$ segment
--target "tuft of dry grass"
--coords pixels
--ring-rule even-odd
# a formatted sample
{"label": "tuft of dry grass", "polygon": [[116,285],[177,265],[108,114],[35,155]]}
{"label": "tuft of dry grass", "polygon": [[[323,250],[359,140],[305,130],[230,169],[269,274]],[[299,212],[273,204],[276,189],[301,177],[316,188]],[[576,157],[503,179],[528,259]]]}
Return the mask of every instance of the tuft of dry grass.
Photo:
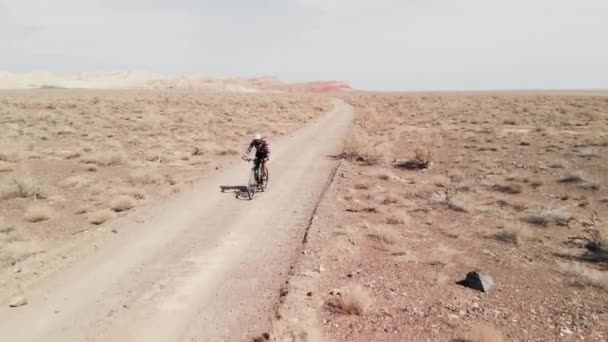
{"label": "tuft of dry grass", "polygon": [[521,242],[521,235],[519,230],[513,229],[504,229],[492,235],[494,238],[499,241],[516,245],[519,245]]}
{"label": "tuft of dry grass", "polygon": [[381,204],[386,205],[396,205],[400,203],[400,197],[394,194],[388,194],[384,196],[381,201]]}
{"label": "tuft of dry grass", "polygon": [[115,216],[114,212],[110,211],[111,210],[103,209],[105,210],[100,210],[90,214],[89,219],[88,217],[88,222],[95,225],[100,225],[114,218]]}
{"label": "tuft of dry grass", "polygon": [[573,183],[580,182],[584,180],[584,174],[580,171],[572,171],[563,175],[559,180],[559,182],[564,183]]}
{"label": "tuft of dry grass", "polygon": [[97,165],[95,164],[86,164],[84,168],[85,168],[86,171],[93,172],[97,172],[99,169]]}
{"label": "tuft of dry grass", "polygon": [[123,164],[126,160],[126,156],[124,152],[120,151],[107,151],[105,152],[100,152],[90,155],[85,156],[81,158],[81,161],[87,164],[95,164],[106,167],[117,166]]}
{"label": "tuft of dry grass", "polygon": [[565,275],[569,280],[571,284],[575,286],[586,287],[590,286],[602,289],[608,291],[608,273],[595,269],[576,264],[571,266],[565,271]]}
{"label": "tuft of dry grass", "polygon": [[326,307],[332,312],[338,314],[362,316],[369,312],[372,305],[372,299],[364,289],[360,286],[353,286],[341,293],[337,296],[329,299],[326,303]]}
{"label": "tuft of dry grass", "polygon": [[600,189],[600,184],[597,182],[593,182],[587,181],[580,185],[580,188],[585,190],[596,191]]}
{"label": "tuft of dry grass", "polygon": [[382,162],[382,154],[377,147],[373,145],[368,135],[358,126],[353,129],[353,132],[348,139],[344,149],[340,156],[342,158],[354,162],[356,162],[368,165],[376,165]]}
{"label": "tuft of dry grass", "polygon": [[407,213],[405,210],[398,210],[390,213],[390,214],[386,219],[386,223],[390,225],[401,225],[410,222],[411,218]]}
{"label": "tuft of dry grass", "polygon": [[408,169],[409,170],[415,170],[426,169],[430,166],[431,162],[432,153],[430,148],[426,147],[419,147],[414,150],[414,157],[411,159],[404,162],[399,162],[394,164],[395,167]]}
{"label": "tuft of dry grass", "polygon": [[444,191],[438,193],[434,196],[433,200],[437,203],[445,206],[449,209],[459,212],[467,213],[468,211],[464,202],[456,198],[454,194],[455,192],[450,189],[444,189]]}
{"label": "tuft of dry grass", "polygon": [[132,172],[129,176],[129,183],[134,186],[143,185],[159,184],[162,181],[162,177],[158,174],[152,170],[141,169]]}
{"label": "tuft of dry grass", "polygon": [[375,226],[370,229],[367,235],[370,239],[384,243],[390,245],[395,244],[399,240],[400,236],[398,232],[393,228],[388,226],[380,225],[379,226]]}
{"label": "tuft of dry grass", "polygon": [[110,202],[110,208],[116,212],[121,212],[126,211],[132,209],[135,205],[135,201],[131,197],[124,195],[120,195],[115,198],[113,198]]}
{"label": "tuft of dry grass", "polygon": [[494,184],[492,187],[493,190],[496,191],[508,194],[518,194],[522,192],[522,187],[520,184],[508,183],[500,183],[498,184]]}
{"label": "tuft of dry grass", "polygon": [[388,181],[393,180],[397,178],[394,174],[387,170],[384,170],[384,169],[377,172],[376,175],[377,178],[383,181]]}
{"label": "tuft of dry grass", "polygon": [[132,197],[137,200],[145,200],[147,196],[146,192],[143,190],[135,188],[131,189],[128,189],[123,192],[125,194]]}
{"label": "tuft of dry grass", "polygon": [[17,153],[11,152],[0,151],[0,161],[7,162],[16,162],[18,158],[18,157]]}
{"label": "tuft of dry grass", "polygon": [[483,325],[472,328],[470,342],[503,342],[504,340],[502,333],[495,328],[487,325]]}
{"label": "tuft of dry grass", "polygon": [[51,207],[43,205],[32,205],[26,209],[24,215],[24,219],[30,222],[35,223],[45,221],[51,219],[53,214],[53,210]]}
{"label": "tuft of dry grass", "polygon": [[14,170],[14,165],[11,163],[3,161],[0,160],[0,172],[9,172]]}
{"label": "tuft of dry grass", "polygon": [[552,223],[561,226],[567,226],[573,218],[570,214],[560,209],[549,209],[534,213],[527,214],[523,219],[526,222],[537,225],[543,226],[547,226]]}
{"label": "tuft of dry grass", "polygon": [[36,178],[29,176],[16,176],[8,178],[4,183],[0,185],[0,199],[24,198],[39,197],[41,198],[44,197],[44,192],[39,182]]}

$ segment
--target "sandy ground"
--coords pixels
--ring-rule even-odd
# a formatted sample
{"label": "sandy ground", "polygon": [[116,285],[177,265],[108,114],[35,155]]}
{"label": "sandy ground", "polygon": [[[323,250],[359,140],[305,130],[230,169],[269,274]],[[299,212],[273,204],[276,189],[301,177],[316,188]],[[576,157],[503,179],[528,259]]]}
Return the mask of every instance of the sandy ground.
{"label": "sandy ground", "polygon": [[29,270],[20,271],[19,263],[32,256],[68,242],[78,235],[157,200],[190,188],[192,184],[210,172],[219,169],[229,161],[238,160],[255,131],[263,132],[271,141],[282,137],[327,112],[332,107],[329,99],[304,95],[248,94],[210,94],[176,91],[58,90],[34,91],[1,91],[0,97],[0,289],[12,285],[12,279],[36,276]]}
{"label": "sandy ground", "polygon": [[[27,297],[28,305],[17,308],[1,307],[0,312],[0,328],[4,339],[16,341],[204,341],[244,340],[268,330],[270,315],[279,296],[279,290],[296,256],[315,203],[338,162],[329,156],[339,153],[352,119],[352,108],[337,100],[333,112],[292,135],[276,141],[271,166],[271,184],[268,190],[251,201],[235,198],[234,192],[220,192],[221,186],[239,186],[247,179],[248,171],[244,163],[227,168],[195,184],[192,190],[106,225],[102,231],[79,243],[80,247],[67,252],[59,250],[58,257],[71,260],[70,266],[34,282],[21,284],[23,295]],[[51,250],[45,258],[56,257]]]}
{"label": "sandy ground", "polygon": [[[271,336],[278,341],[604,341],[608,339],[608,138],[608,97],[587,95],[505,94],[428,94],[356,94],[346,98],[359,112],[335,180],[320,205],[299,263],[295,268]],[[480,270],[491,276],[496,286],[486,294],[457,284],[469,271]]]}
{"label": "sandy ground", "polygon": [[[16,340],[171,340],[208,341],[220,340],[327,341],[606,341],[608,328],[608,150],[608,99],[603,92],[414,93],[408,94],[354,93],[339,95],[358,112],[344,149],[339,149],[353,113],[340,101],[332,115],[322,116],[332,105],[328,97],[290,94],[196,94],[185,92],[69,92],[68,98],[51,90],[32,93],[11,91],[0,97],[3,134],[0,173],[3,182],[0,297],[14,300],[17,293],[30,302],[21,308],[0,308],[0,328]],[[217,192],[220,185],[237,186],[248,174],[243,164],[229,166],[246,141],[238,138],[255,130],[270,131],[276,152],[271,171],[271,189],[252,202],[236,200],[233,193]],[[471,270],[481,270],[493,278],[495,285],[487,294],[457,284]],[[99,213],[110,214],[98,226],[92,223]],[[322,191],[330,176],[334,177],[326,193]]]}

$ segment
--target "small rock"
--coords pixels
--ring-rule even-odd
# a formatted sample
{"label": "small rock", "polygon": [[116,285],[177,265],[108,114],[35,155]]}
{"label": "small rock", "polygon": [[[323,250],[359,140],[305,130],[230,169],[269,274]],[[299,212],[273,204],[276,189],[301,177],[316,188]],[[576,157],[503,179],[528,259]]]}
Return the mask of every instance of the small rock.
{"label": "small rock", "polygon": [[112,233],[118,234],[117,233],[119,232],[115,229],[112,229]]}
{"label": "small rock", "polygon": [[307,295],[309,297],[313,296],[312,295],[312,292],[308,292]]}
{"label": "small rock", "polygon": [[464,285],[470,288],[478,290],[484,292],[489,292],[493,288],[495,284],[492,278],[488,275],[479,271],[472,271],[467,274],[464,283]]}
{"label": "small rock", "polygon": [[17,296],[13,298],[12,298],[10,302],[9,301],[9,306],[14,308],[23,306],[27,305],[27,300],[25,297],[21,296]]}
{"label": "small rock", "polygon": [[14,268],[14,272],[17,273],[21,273],[22,271],[22,267],[19,265],[15,265]]}

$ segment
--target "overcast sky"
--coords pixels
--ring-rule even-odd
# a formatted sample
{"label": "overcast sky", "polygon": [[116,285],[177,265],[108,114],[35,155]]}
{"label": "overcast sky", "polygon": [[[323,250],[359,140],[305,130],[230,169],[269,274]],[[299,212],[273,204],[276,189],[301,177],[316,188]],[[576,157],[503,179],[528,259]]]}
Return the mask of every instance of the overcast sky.
{"label": "overcast sky", "polygon": [[274,75],[289,81],[329,79],[345,80],[358,88],[385,90],[559,88],[608,88],[608,0],[284,0],[0,0],[0,69],[18,72],[37,70],[68,72],[143,69],[170,75],[193,73],[227,76],[249,76]]}

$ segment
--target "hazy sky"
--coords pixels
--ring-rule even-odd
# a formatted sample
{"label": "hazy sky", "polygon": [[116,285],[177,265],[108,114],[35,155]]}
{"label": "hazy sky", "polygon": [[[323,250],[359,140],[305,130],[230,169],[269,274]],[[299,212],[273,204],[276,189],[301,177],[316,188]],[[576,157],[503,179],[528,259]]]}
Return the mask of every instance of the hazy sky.
{"label": "hazy sky", "polygon": [[386,90],[535,88],[608,88],[608,0],[255,0],[0,0],[0,69],[16,72],[38,70],[67,72],[142,69],[168,74],[200,73],[228,76],[249,76],[272,75],[291,81],[326,79],[344,80],[359,88]]}

